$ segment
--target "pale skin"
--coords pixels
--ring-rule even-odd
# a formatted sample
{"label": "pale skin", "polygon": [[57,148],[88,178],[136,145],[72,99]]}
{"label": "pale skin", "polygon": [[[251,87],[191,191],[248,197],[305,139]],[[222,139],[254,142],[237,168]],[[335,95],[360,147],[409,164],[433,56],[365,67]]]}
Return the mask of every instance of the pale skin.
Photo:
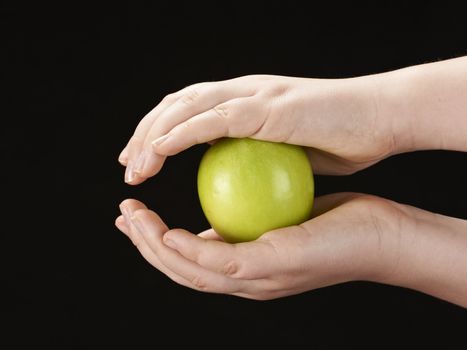
{"label": "pale skin", "polygon": [[[196,144],[213,142],[220,137],[244,137],[302,145],[307,151],[315,173],[335,175],[351,174],[394,154],[425,149],[437,149],[467,151],[467,56],[380,74],[344,79],[316,79],[261,75],[252,75],[224,81],[195,84],[167,96],[140,122],[118,160],[126,167],[125,181],[134,186],[159,172],[167,156],[174,155]],[[348,281],[363,280],[406,287],[467,307],[467,221],[436,214],[378,197],[355,193],[338,193],[316,198],[312,218],[300,225],[278,229],[264,234],[255,241],[235,244],[226,243],[211,229],[196,235],[181,229],[169,229],[158,215],[137,200],[127,199],[119,205],[123,214],[116,219],[116,226],[131,239],[146,260],[177,283],[200,291],[229,294],[259,300],[278,298]]]}

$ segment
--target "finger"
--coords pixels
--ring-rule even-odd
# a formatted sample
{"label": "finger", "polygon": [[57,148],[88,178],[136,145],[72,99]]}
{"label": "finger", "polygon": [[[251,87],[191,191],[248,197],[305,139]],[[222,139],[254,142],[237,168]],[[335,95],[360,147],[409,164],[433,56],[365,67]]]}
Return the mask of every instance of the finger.
{"label": "finger", "polygon": [[143,149],[138,156],[138,162],[135,170],[141,177],[146,178],[154,175],[160,170],[163,160],[159,154],[153,152],[152,143],[180,123],[185,121],[198,114],[210,109],[223,102],[240,97],[248,96],[252,95],[253,91],[250,85],[242,84],[235,80],[211,83],[204,83],[195,85],[189,88],[169,107],[165,109],[153,123],[149,129],[145,138]]}
{"label": "finger", "polygon": [[[125,182],[130,185],[136,185],[141,183],[145,180],[136,169],[140,165],[141,159],[140,154],[143,142],[140,138],[133,136],[129,143],[127,153],[128,153],[124,179]],[[158,154],[158,158],[165,158]],[[162,164],[162,161],[159,160],[159,164]]]}
{"label": "finger", "polygon": [[170,230],[163,237],[164,244],[178,251],[181,255],[206,269],[235,279],[250,280],[265,278],[270,275],[272,271],[278,271],[276,251],[268,244],[258,241],[236,244],[231,244],[215,240],[206,239],[183,230]]}
{"label": "finger", "polygon": [[151,157],[152,167],[154,174],[160,171],[160,167],[161,168],[166,157],[162,155],[156,154],[153,152],[149,154],[143,150],[143,142],[141,138],[133,136],[128,146],[126,167],[124,179],[127,184],[133,185],[137,185],[145,181],[147,177],[142,175],[140,168],[148,161],[149,157]]}
{"label": "finger", "polygon": [[231,100],[221,104],[182,123],[173,128],[164,138],[154,143],[154,149],[156,153],[163,155],[174,155],[191,146],[223,137],[247,137],[252,135],[263,125],[264,119],[266,114],[261,112],[262,106],[257,98],[253,97],[245,97]]}
{"label": "finger", "polygon": [[[158,117],[162,113],[183,95],[188,87],[174,93],[165,96],[163,100],[140,121],[133,135],[127,145],[119,156],[119,161],[127,167],[125,173],[125,182],[131,185],[136,185],[143,182],[146,178],[141,175],[140,169],[144,164],[145,158],[142,150],[146,136],[151,127]],[[159,155],[152,156],[153,160],[160,168],[154,169],[155,173],[159,171],[165,159],[165,158]]]}
{"label": "finger", "polygon": [[190,287],[202,291],[218,293],[229,293],[244,292],[243,281],[231,279],[225,276],[206,269],[199,265],[185,258],[176,251],[165,245],[162,241],[163,234],[167,232],[167,227],[162,221],[156,213],[148,210],[138,210],[133,213],[132,222],[141,234],[147,244],[159,259],[161,263],[174,273],[180,276],[191,283]]}
{"label": "finger", "polygon": [[224,239],[211,228],[211,229],[206,230],[198,234],[198,236],[202,238],[211,240],[224,241]]}
{"label": "finger", "polygon": [[218,142],[219,139],[216,139],[212,140],[207,142],[207,143],[212,146],[213,145],[217,142]]}
{"label": "finger", "polygon": [[160,103],[144,116],[138,124],[132,136],[129,141],[120,154],[118,158],[122,165],[127,165],[129,153],[129,148],[131,148],[132,143],[135,143],[143,141],[147,133],[147,131],[157,117],[162,112],[175,101],[179,98],[181,93],[183,93],[183,89],[178,92],[166,95],[160,102]]}
{"label": "finger", "polygon": [[[138,250],[145,260],[149,262],[150,264],[168,277],[173,281],[179,284],[189,288],[193,288],[191,282],[176,274],[169,269],[161,262],[157,256],[147,244],[143,238],[140,243],[136,246]],[[140,235],[137,231],[136,233]]]}
{"label": "finger", "polygon": [[123,215],[121,215],[117,217],[115,221],[115,226],[122,232],[129,237],[130,235],[130,228],[127,226],[124,218]]}
{"label": "finger", "polygon": [[[155,152],[149,152],[141,146],[139,148],[135,148],[135,152],[141,152],[133,157],[137,159],[134,162],[130,161],[128,163],[133,165],[132,170],[134,175],[130,178],[129,176],[127,183],[131,185],[137,185],[143,182],[148,178],[158,173],[162,167],[165,161],[166,156],[154,153]],[[146,166],[150,168],[151,172],[144,175],[142,173],[141,168]]]}
{"label": "finger", "polygon": [[[165,274],[171,279],[181,285],[194,289],[202,291],[221,293],[225,293],[251,299],[263,299],[262,295],[269,295],[269,292],[276,293],[276,282],[269,280],[250,280],[240,282],[243,286],[238,290],[231,291],[227,290],[217,290],[207,287],[204,281],[203,277],[195,278],[194,282],[176,273],[165,265],[148,245],[146,240],[139,230],[131,222],[124,225],[131,227],[131,231],[130,235],[133,242],[144,258],[156,268]],[[146,209],[145,204],[133,199],[124,200],[120,205],[122,212],[134,216],[134,214],[129,214],[134,210],[144,211],[150,213],[156,214]],[[221,238],[211,229],[200,233],[215,238]],[[162,231],[167,230],[167,226],[159,219],[158,224],[162,225]],[[115,221],[121,222],[121,218]]]}
{"label": "finger", "polygon": [[126,166],[128,161],[128,146],[125,146],[118,157],[118,160],[121,165]]}
{"label": "finger", "polygon": [[[175,273],[164,265],[158,257],[148,245],[141,234],[131,222],[127,225],[122,215],[116,219],[116,224],[119,229],[130,237],[141,254],[148,262],[175,282],[186,287],[199,290],[201,289],[185,278]],[[244,281],[244,286],[243,290],[230,293],[229,294],[245,298],[259,300],[265,300],[275,298],[284,295],[288,295],[287,288],[285,288],[273,280],[267,279],[252,280]],[[122,206],[126,204],[128,208],[127,212],[134,208],[140,208],[144,206],[142,203],[134,200],[127,200],[122,203]],[[204,231],[199,235],[216,239],[221,237],[212,229]]]}
{"label": "finger", "polygon": [[340,193],[335,193],[321,196],[314,199],[313,207],[311,215],[312,218],[316,217],[325,213],[335,208],[352,199],[361,195],[362,194],[350,192],[342,192]]}
{"label": "finger", "polygon": [[153,124],[146,137],[147,144],[149,144],[160,136],[165,134],[175,126],[193,116],[206,111],[226,101],[242,97],[251,96],[254,90],[249,86],[234,79],[220,82],[204,83],[195,85],[187,89],[180,98],[162,113],[155,124]]}
{"label": "finger", "polygon": [[147,209],[146,205],[140,201],[139,201],[135,199],[126,199],[120,203],[119,208],[127,224],[131,224],[131,218],[130,220],[133,211],[141,209]]}
{"label": "finger", "polygon": [[[191,283],[180,276],[174,273],[162,264],[158,257],[154,253],[142,238],[137,240],[135,244],[136,247],[144,259],[154,267],[167,276],[173,281],[177,283],[186,287],[191,287]],[[133,233],[134,238],[141,235],[132,225]]]}
{"label": "finger", "polygon": [[175,274],[161,263],[159,259],[149,247],[140,233],[132,223],[129,217],[127,222],[125,216],[132,215],[132,211],[147,208],[144,204],[138,201],[129,199],[122,202],[120,206],[121,210],[126,214],[119,216],[116,220],[116,224],[119,229],[128,236],[144,258],[153,266],[177,283],[187,287],[191,287],[191,283],[180,276]]}
{"label": "finger", "polygon": [[[135,235],[134,227],[132,231],[131,217],[134,210],[144,209],[148,208],[141,202],[133,199],[125,199],[119,206],[120,210],[122,214],[121,217],[123,217],[123,222],[124,226],[122,227],[121,231],[127,235],[135,246],[138,246],[138,243],[141,239],[141,235]],[[122,223],[119,218],[117,218],[118,224]],[[120,229],[121,225],[116,225]]]}

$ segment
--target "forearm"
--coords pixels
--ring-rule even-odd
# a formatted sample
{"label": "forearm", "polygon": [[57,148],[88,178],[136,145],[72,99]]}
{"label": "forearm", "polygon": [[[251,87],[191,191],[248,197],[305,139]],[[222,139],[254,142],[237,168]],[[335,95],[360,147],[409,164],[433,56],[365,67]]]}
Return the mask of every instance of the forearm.
{"label": "forearm", "polygon": [[394,153],[428,149],[438,149],[467,151],[467,56],[455,59],[410,67],[374,76],[378,79],[378,113],[381,113],[383,118],[388,120],[394,136]]}
{"label": "forearm", "polygon": [[406,287],[426,293],[462,306],[467,308],[467,221],[431,213],[409,206],[401,206],[408,214],[407,218],[401,226],[401,230],[397,239],[399,252],[387,274],[380,282]]}

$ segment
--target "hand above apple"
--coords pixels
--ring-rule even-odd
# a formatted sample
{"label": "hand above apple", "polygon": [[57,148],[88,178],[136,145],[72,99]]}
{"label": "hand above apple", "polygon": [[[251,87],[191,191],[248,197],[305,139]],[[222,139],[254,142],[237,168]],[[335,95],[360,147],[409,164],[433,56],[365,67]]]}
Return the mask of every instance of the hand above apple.
{"label": "hand above apple", "polygon": [[119,161],[126,166],[125,182],[135,185],[156,174],[162,166],[167,156],[173,155],[191,146],[224,137],[240,138],[245,137],[261,140],[287,143],[305,146],[309,153],[315,172],[319,174],[347,174],[366,167],[391,154],[394,140],[390,123],[379,119],[377,112],[378,80],[364,77],[352,79],[308,79],[279,76],[251,75],[224,81],[194,84],[168,96],[141,120],[129,142],[119,157]]}
{"label": "hand above apple", "polygon": [[[363,169],[391,155],[412,150],[435,149],[467,151],[467,119],[465,113],[467,94],[467,58],[464,57],[380,74],[347,79],[314,79],[259,75],[247,76],[224,81],[195,84],[169,95],[142,120],[118,160],[126,167],[125,181],[132,185],[138,184],[159,172],[167,156],[176,154],[193,145],[213,141],[223,137],[246,138],[304,146],[316,174],[344,175]],[[199,290],[236,295],[256,299],[267,299],[294,294],[320,287],[352,280],[368,280],[412,288],[467,307],[467,221],[435,214],[380,198],[359,194],[343,193],[316,198],[311,219],[301,224],[273,230],[250,242],[233,244],[227,243],[211,229],[197,235],[178,229],[169,230],[159,217],[138,201],[126,200],[121,205],[122,215],[116,219],[116,226],[130,237],[141,253],[151,264],[178,283]]]}

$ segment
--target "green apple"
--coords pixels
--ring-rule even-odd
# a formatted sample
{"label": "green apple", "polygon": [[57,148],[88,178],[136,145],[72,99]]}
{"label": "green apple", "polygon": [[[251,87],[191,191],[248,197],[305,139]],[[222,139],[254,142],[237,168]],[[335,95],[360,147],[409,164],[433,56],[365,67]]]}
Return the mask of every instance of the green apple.
{"label": "green apple", "polygon": [[200,163],[197,180],[199,197],[204,214],[214,230],[228,242],[240,242],[254,240],[267,231],[304,222],[309,218],[313,204],[314,186],[312,169],[303,147],[294,145],[255,140],[248,138],[224,138],[210,147],[204,155]]}

